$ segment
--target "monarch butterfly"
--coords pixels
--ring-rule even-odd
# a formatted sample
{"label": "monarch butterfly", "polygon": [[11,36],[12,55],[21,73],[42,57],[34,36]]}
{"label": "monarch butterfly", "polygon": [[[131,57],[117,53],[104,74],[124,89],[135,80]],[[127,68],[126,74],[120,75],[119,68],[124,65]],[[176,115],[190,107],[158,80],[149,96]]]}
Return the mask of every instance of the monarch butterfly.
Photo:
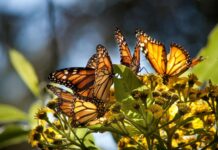
{"label": "monarch butterfly", "polygon": [[135,49],[133,56],[132,58],[132,56],[129,48],[124,37],[121,32],[120,29],[116,28],[115,33],[115,39],[117,42],[119,46],[120,53],[121,59],[121,64],[122,64],[130,68],[133,72],[137,73],[139,71],[140,65],[140,51],[139,46],[140,45],[136,44]]}
{"label": "monarch butterfly", "polygon": [[58,95],[58,106],[59,110],[68,116],[72,119],[71,124],[71,125],[75,127],[81,125],[81,126],[86,124],[103,116],[105,112],[105,107],[103,102],[97,99],[86,97],[81,96],[76,94],[73,94],[62,89],[51,85],[47,85],[47,88],[53,92],[57,97]]}
{"label": "monarch butterfly", "polygon": [[196,65],[203,60],[203,57],[201,56],[197,58],[191,59],[187,51],[181,46],[177,44],[173,43],[170,44],[170,50],[169,54],[166,54],[165,45],[160,42],[153,39],[147,35],[147,34],[140,30],[138,30],[136,35],[140,46],[143,52],[150,63],[156,72],[161,75],[166,79],[170,77],[177,76],[179,76],[190,68]]}
{"label": "monarch butterfly", "polygon": [[93,94],[96,98],[101,100],[105,102],[107,102],[109,98],[109,92],[110,88],[113,83],[113,72],[112,63],[109,55],[108,52],[104,46],[100,45],[98,45],[96,49],[97,49],[97,66],[95,72],[95,81],[93,89]]}
{"label": "monarch butterfly", "polygon": [[48,89],[50,89],[54,94],[58,96],[59,104],[59,109],[68,116],[72,118],[72,125],[74,126],[86,124],[99,118],[103,116],[106,111],[105,107],[107,103],[109,95],[110,86],[111,86],[113,82],[112,78],[113,76],[113,72],[111,60],[105,47],[101,45],[98,45],[96,49],[97,49],[97,52],[95,57],[96,59],[96,67],[94,75],[94,84],[90,87],[92,88],[88,88],[89,94],[85,96],[75,92],[76,93],[72,94],[59,88],[49,85],[48,84]]}
{"label": "monarch butterfly", "polygon": [[48,79],[52,82],[60,84],[72,89],[75,92],[83,96],[87,96],[91,94],[91,89],[93,86],[95,78],[95,69],[97,65],[97,56],[95,53],[88,61],[88,62],[85,68],[79,67],[66,68],[58,70],[50,74],[49,73]]}

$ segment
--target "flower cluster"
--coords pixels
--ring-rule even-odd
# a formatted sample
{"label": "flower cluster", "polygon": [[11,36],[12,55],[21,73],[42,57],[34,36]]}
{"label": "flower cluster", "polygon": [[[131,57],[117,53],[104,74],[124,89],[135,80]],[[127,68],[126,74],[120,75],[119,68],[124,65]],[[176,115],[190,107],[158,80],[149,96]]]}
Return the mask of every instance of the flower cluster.
{"label": "flower cluster", "polygon": [[29,143],[34,147],[36,147],[47,150],[50,149],[89,149],[90,147],[95,148],[92,142],[92,137],[90,137],[90,132],[86,129],[77,129],[72,127],[70,122],[70,118],[68,118],[57,109],[57,100],[55,99],[49,102],[46,107],[43,108],[39,110],[36,114],[36,118],[38,121],[38,126],[35,127],[31,132],[29,136]]}
{"label": "flower cluster", "polygon": [[[218,147],[216,140],[216,132],[217,108],[216,104],[218,91],[218,87],[209,82],[209,84],[203,88],[195,75],[192,74],[187,77],[171,78],[167,85],[163,84],[161,77],[154,75],[147,75],[140,78],[144,82],[143,89],[139,88],[132,92],[133,101],[135,103],[129,111],[122,111],[122,106],[120,111],[123,116],[119,121],[120,125],[116,123],[120,130],[124,128],[127,133],[123,132],[118,145],[120,149],[130,148],[141,149],[156,149],[160,148],[165,149],[207,149],[214,149]],[[114,122],[110,125],[114,127]]]}
{"label": "flower cluster", "polygon": [[88,134],[95,132],[100,132],[109,131],[120,136],[118,144],[119,149],[126,149],[130,148],[135,149],[156,149],[160,148],[169,149],[204,149],[202,148],[213,149],[218,147],[216,140],[217,138],[216,129],[217,111],[218,109],[216,103],[218,99],[218,86],[214,85],[210,82],[202,88],[202,85],[194,74],[192,74],[187,77],[178,77],[170,78],[168,84],[163,84],[161,76],[151,74],[150,75],[138,76],[138,78],[143,84],[143,85],[133,90],[127,98],[120,101],[116,100],[116,92],[112,87],[110,98],[113,103],[111,104],[110,109],[104,116],[104,122],[99,125],[90,125],[83,129],[85,133],[82,134],[77,132],[81,128],[73,128],[70,123],[70,118],[58,111],[57,102],[56,100],[50,101],[45,108],[40,109],[35,118],[39,121],[39,125],[33,129],[30,135],[30,143],[34,146],[44,149],[72,149],[76,148],[81,149],[85,149],[91,146],[94,147],[94,142],[87,144],[90,140]]}

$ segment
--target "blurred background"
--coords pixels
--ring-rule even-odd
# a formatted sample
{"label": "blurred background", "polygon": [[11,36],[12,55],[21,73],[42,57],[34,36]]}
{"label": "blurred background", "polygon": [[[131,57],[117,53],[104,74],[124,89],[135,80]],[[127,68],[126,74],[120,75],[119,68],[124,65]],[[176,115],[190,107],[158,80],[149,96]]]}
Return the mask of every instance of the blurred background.
{"label": "blurred background", "polygon": [[[218,19],[218,0],[135,0],[91,0],[87,1],[75,0],[9,0],[5,1],[1,0],[0,3],[0,89],[0,102],[13,105],[20,109],[27,111],[30,106],[36,99],[23,82],[12,66],[8,57],[8,52],[9,48],[14,48],[23,54],[32,64],[40,81],[40,85],[42,89],[46,83],[48,74],[53,71],[60,68],[85,66],[89,58],[95,51],[96,45],[100,43],[104,45],[108,49],[114,64],[119,63],[120,59],[118,48],[113,36],[115,27],[119,27],[123,33],[132,51],[136,42],[135,35],[135,30],[138,28],[142,29],[151,36],[160,41],[164,42],[168,50],[170,42],[175,42],[182,45],[190,54],[193,58],[198,53],[200,49],[206,45],[208,35],[217,23]],[[143,55],[141,66],[147,66]],[[6,149],[12,149],[11,146]],[[22,149],[23,145],[19,145]]]}

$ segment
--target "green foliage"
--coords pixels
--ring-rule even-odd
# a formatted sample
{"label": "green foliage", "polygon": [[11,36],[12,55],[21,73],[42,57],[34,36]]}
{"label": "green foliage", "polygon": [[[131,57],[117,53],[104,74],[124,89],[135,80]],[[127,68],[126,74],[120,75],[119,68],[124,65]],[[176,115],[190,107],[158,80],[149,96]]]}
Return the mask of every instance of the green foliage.
{"label": "green foliage", "polygon": [[16,122],[27,121],[28,117],[27,118],[27,114],[26,114],[20,110],[12,106],[4,104],[0,104],[0,123],[4,123],[4,124],[12,122]]}
{"label": "green foliage", "polygon": [[39,96],[39,84],[38,79],[36,75],[35,71],[30,63],[26,59],[22,54],[17,51],[13,49],[9,52],[10,59],[13,66],[22,79],[29,88],[31,91],[36,97]]}
{"label": "green foliage", "polygon": [[0,137],[0,148],[2,148],[10,145],[17,144],[21,142],[27,141],[27,135],[29,132],[29,130],[25,130],[22,126],[20,126],[13,124],[15,125],[11,125],[5,126],[3,132],[1,132]]}
{"label": "green foliage", "polygon": [[[122,112],[123,110],[130,118],[134,118],[133,120],[139,123],[139,124],[143,122],[143,119],[139,112],[135,111],[135,109],[134,107],[141,101],[136,101],[132,96],[131,94],[133,90],[142,86],[143,85],[142,83],[132,71],[127,67],[123,65],[113,65],[114,71],[117,74],[115,75],[119,75],[119,78],[117,77],[114,78],[114,85],[116,90],[115,93],[116,101],[120,102],[122,108]],[[133,130],[132,130],[133,132],[135,131]],[[131,128],[130,126],[129,128]],[[118,91],[120,92],[117,92]]]}
{"label": "green foliage", "polygon": [[[114,79],[114,83],[115,89],[119,89],[119,92],[116,92],[115,90],[115,96],[117,101],[120,101],[125,99],[129,97],[131,93],[131,91],[143,85],[139,79],[137,77],[129,68],[122,65],[113,65],[114,72],[120,76],[120,78],[115,77]],[[129,82],[126,82],[127,81]]]}
{"label": "green foliage", "polygon": [[8,146],[11,145],[17,144],[22,142],[27,141],[27,139],[30,128],[28,120],[28,114],[12,106],[4,104],[0,104],[0,122],[3,126],[1,128],[2,130],[0,134],[0,148],[3,148]]}
{"label": "green foliage", "polygon": [[76,133],[78,137],[82,139],[83,137],[83,143],[90,149],[95,150],[99,149],[95,146],[94,139],[94,138],[90,131],[86,128],[78,128]]}
{"label": "green foliage", "polygon": [[[38,109],[38,108],[42,106],[41,101],[38,101],[31,106],[28,114],[12,106],[4,104],[0,104],[0,123],[4,125],[1,129],[3,130],[0,134],[0,148],[3,148],[10,145],[17,144],[21,142],[27,141],[27,136],[32,125],[32,128],[36,123],[37,122],[33,121],[35,113]],[[9,54],[10,60],[13,66],[21,78],[34,95],[34,96],[39,97],[40,93],[39,88],[39,83],[38,78],[35,72],[33,67],[29,62],[22,54],[17,51],[13,49],[8,52],[10,53]]]}
{"label": "green foliage", "polygon": [[217,73],[218,75],[218,69],[216,69],[218,65],[218,24],[211,32],[209,36],[208,35],[208,40],[207,45],[203,48],[202,49],[199,54],[200,55],[204,56],[206,58],[204,61],[193,68],[193,72],[198,75],[199,79],[202,81],[206,81],[209,79],[211,79],[214,83],[218,83],[218,78]]}

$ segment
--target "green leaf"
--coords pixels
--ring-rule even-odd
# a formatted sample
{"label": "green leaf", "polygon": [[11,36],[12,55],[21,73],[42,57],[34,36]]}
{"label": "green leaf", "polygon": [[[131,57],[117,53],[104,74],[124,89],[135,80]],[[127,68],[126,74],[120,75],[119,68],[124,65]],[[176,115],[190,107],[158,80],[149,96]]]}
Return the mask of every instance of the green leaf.
{"label": "green leaf", "polygon": [[29,121],[30,125],[32,128],[36,126],[37,124],[37,119],[35,119],[35,116],[38,111],[42,106],[42,101],[38,100],[32,104],[29,110],[28,117],[29,117]]}
{"label": "green leaf", "polygon": [[29,88],[31,91],[35,96],[39,96],[39,84],[38,79],[36,75],[35,71],[33,67],[23,55],[17,51],[13,49],[9,51],[9,53],[10,59],[13,66],[22,79]]}
{"label": "green leaf", "polygon": [[115,96],[117,101],[121,101],[126,98],[130,96],[132,90],[133,90],[142,85],[143,85],[139,79],[137,77],[129,68],[122,65],[113,65],[114,72],[119,75],[120,75],[120,78],[115,77],[114,80],[115,92]]}
{"label": "green leaf", "polygon": [[8,105],[4,104],[0,104],[0,123],[8,123],[12,122],[27,121],[28,118],[26,113],[20,110],[15,107]]}
{"label": "green leaf", "polygon": [[89,132],[88,128],[78,128],[76,131],[77,136],[82,139],[83,139],[83,144],[84,142],[85,146],[93,149],[97,149],[97,147],[95,147],[94,139],[93,135]]}
{"label": "green leaf", "polygon": [[130,118],[135,121],[141,121],[143,119],[141,114],[138,110],[134,108],[136,104],[137,105],[140,105],[141,107],[141,102],[139,101],[137,101],[130,96],[129,97],[123,100],[121,106],[121,110]]}
{"label": "green leaf", "polygon": [[29,130],[23,130],[25,129],[21,126],[15,125],[8,125],[10,126],[3,127],[3,130],[0,135],[0,148],[1,148],[11,145],[17,144],[22,142],[27,141],[27,136],[29,132]]}
{"label": "green leaf", "polygon": [[200,55],[206,58],[204,61],[197,65],[193,68],[193,71],[198,77],[201,81],[205,81],[209,79],[211,79],[214,83],[218,83],[218,69],[216,69],[218,65],[218,29],[218,24],[211,32],[209,35],[207,45],[203,48],[202,49],[199,54]]}

